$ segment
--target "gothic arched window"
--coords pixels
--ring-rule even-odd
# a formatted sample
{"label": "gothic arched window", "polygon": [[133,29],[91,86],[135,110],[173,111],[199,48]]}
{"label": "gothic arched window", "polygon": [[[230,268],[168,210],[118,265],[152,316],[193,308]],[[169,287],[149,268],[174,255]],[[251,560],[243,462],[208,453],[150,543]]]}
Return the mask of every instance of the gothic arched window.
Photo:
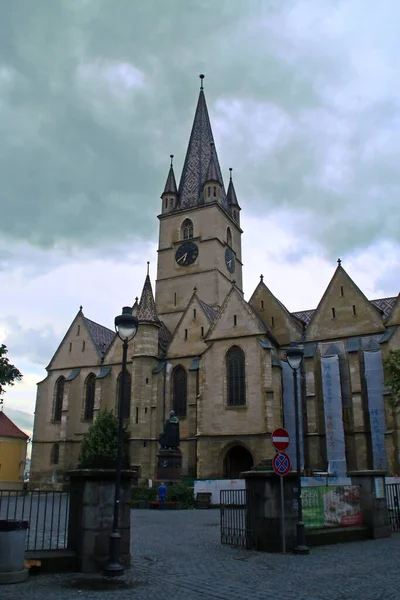
{"label": "gothic arched window", "polygon": [[232,346],[228,351],[226,355],[226,361],[228,404],[230,406],[241,406],[245,405],[245,356],[243,350],[237,346]]}
{"label": "gothic arched window", "polygon": [[59,461],[59,444],[57,443],[53,445],[51,450],[50,463],[52,465],[58,465]]}
{"label": "gothic arched window", "polygon": [[127,420],[130,416],[131,392],[131,377],[130,373],[126,370],[125,375],[124,389],[123,396],[121,399],[121,387],[122,373],[118,376],[117,387],[117,393],[118,403],[122,400],[123,407],[122,412],[123,410],[123,418]]}
{"label": "gothic arched window", "polygon": [[181,366],[179,366],[174,369],[173,374],[173,409],[178,417],[182,417],[186,416],[187,410],[187,377],[186,370]]}
{"label": "gothic arched window", "polygon": [[63,376],[57,380],[55,390],[55,396],[53,416],[53,420],[57,422],[61,421],[62,409],[64,391],[65,379]]}
{"label": "gothic arched window", "polygon": [[84,420],[89,421],[93,420],[94,414],[95,392],[95,381],[96,377],[93,373],[87,377],[86,382],[85,400],[84,411]]}
{"label": "gothic arched window", "polygon": [[191,220],[186,218],[182,225],[181,230],[181,238],[185,240],[185,239],[189,239],[193,238],[193,224]]}
{"label": "gothic arched window", "polygon": [[232,236],[230,228],[228,226],[227,231],[227,243],[231,248],[232,246]]}

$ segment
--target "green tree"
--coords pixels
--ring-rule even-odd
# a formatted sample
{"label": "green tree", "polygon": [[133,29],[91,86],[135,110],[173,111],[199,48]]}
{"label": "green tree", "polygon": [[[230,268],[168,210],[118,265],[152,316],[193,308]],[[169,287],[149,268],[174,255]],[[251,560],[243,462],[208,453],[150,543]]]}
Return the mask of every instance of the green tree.
{"label": "green tree", "polygon": [[385,385],[391,388],[391,395],[390,404],[396,408],[400,407],[400,350],[393,350],[388,354],[390,355],[383,360],[386,377],[385,375]]}
{"label": "green tree", "polygon": [[14,365],[10,363],[8,358],[5,357],[8,352],[7,348],[4,344],[0,344],[0,396],[6,392],[4,386],[8,385],[13,386],[14,382],[22,379],[22,373]]}
{"label": "green tree", "polygon": [[[103,409],[99,413],[96,419],[85,435],[82,442],[79,460],[79,468],[115,468],[117,456],[118,442],[118,420],[111,410]],[[124,468],[129,468],[129,462],[127,449],[128,441],[128,434],[124,429],[123,458],[122,464]]]}

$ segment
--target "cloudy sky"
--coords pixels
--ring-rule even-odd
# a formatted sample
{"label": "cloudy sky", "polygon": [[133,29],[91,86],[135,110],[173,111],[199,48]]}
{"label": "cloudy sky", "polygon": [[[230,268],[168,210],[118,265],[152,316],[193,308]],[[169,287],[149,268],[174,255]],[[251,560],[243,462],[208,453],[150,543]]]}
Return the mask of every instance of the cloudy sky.
{"label": "cloudy sky", "polygon": [[242,208],[244,275],[245,294],[248,299],[263,272],[267,285],[291,311],[315,308],[333,272],[337,257],[370,299],[397,295],[400,270],[399,242],[400,48],[398,42],[400,3],[396,0],[245,0],[15,0],[3,3],[0,24],[0,335],[9,348],[9,357],[25,375],[23,382],[9,389],[4,400],[5,412],[27,431],[31,431],[37,381],[45,377],[45,368],[81,303],[86,316],[112,328],[114,316],[140,292],[149,259],[153,279],[156,271],[157,216],[171,152],[175,155],[176,174],[180,176],[198,93],[200,73],[205,73],[205,91],[221,166],[227,180],[228,167],[233,167],[235,186]]}

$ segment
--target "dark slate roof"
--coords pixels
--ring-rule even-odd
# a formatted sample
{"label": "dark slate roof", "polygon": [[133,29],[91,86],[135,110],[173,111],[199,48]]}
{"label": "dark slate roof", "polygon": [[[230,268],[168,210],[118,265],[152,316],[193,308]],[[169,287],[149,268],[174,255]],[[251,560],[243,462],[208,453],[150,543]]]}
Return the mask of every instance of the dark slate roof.
{"label": "dark slate roof", "polygon": [[177,194],[177,191],[178,192],[175,178],[174,171],[172,164],[171,164],[167,178],[163,194],[169,193],[172,194]]}
{"label": "dark slate roof", "polygon": [[[371,304],[380,310],[385,318],[389,316],[395,304],[397,297],[390,297],[388,298],[383,298],[369,301]],[[314,313],[316,309],[310,309],[312,310],[300,311],[292,313],[292,315],[300,319],[307,325],[309,324]]]}
{"label": "dark slate roof", "polygon": [[215,145],[212,141],[210,152],[210,158],[205,178],[205,182],[210,181],[214,181],[219,182],[223,186],[222,176],[219,170],[218,160],[216,154]]}
{"label": "dark slate roof", "polygon": [[[205,181],[207,170],[210,162],[211,150],[211,145],[214,141],[203,88],[200,92],[189,142],[179,185],[179,200],[177,208],[189,208],[197,206],[201,202],[203,185]],[[217,154],[215,149],[215,167],[217,175],[217,181],[222,182],[222,203],[227,209],[225,190],[223,184],[223,180]]]}
{"label": "dark slate roof", "polygon": [[161,320],[160,324],[161,324],[159,331],[159,344],[164,351],[169,345],[172,338],[172,334],[171,333],[165,324]]}
{"label": "dark slate roof", "polygon": [[227,201],[229,205],[235,205],[239,207],[239,206],[232,178],[230,178],[230,179],[227,192]]}
{"label": "dark slate roof", "polygon": [[214,307],[207,304],[199,298],[198,299],[198,300],[203,309],[211,323],[214,321],[219,309],[218,307]]}
{"label": "dark slate roof", "polygon": [[155,323],[159,324],[160,322],[158,318],[156,307],[149,275],[147,275],[145,281],[142,292],[139,304],[137,315],[139,322],[144,321],[150,323]]}
{"label": "dark slate roof", "polygon": [[25,439],[26,440],[30,437],[22,431],[6,416],[4,412],[0,411],[0,437]]}
{"label": "dark slate roof", "polygon": [[108,349],[116,334],[115,332],[91,320],[86,317],[84,317],[87,326],[92,339],[96,346],[99,352],[104,352]]}

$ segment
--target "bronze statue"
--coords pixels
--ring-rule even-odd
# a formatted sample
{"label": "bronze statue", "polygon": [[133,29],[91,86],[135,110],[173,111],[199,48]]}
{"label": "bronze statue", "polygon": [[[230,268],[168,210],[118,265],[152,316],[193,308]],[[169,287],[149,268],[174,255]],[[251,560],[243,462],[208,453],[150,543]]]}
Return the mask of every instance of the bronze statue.
{"label": "bronze statue", "polygon": [[171,410],[169,419],[165,423],[163,432],[159,435],[159,443],[162,449],[169,449],[178,450],[180,443],[180,438],[179,421],[175,414],[173,410]]}

